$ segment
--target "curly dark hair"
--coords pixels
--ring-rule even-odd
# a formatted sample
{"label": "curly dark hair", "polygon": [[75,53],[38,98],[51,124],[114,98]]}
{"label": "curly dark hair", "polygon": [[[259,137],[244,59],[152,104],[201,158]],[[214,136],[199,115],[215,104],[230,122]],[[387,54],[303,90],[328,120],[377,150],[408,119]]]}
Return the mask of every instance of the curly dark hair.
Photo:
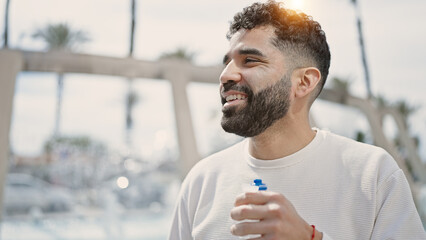
{"label": "curly dark hair", "polygon": [[229,32],[227,34],[228,41],[239,29],[245,29],[249,30],[261,26],[274,26],[276,38],[272,39],[272,43],[282,51],[291,56],[292,62],[294,68],[301,67],[309,67],[305,64],[312,64],[320,70],[321,74],[321,79],[317,93],[315,97],[319,95],[324,85],[329,72],[330,60],[330,53],[325,34],[319,23],[313,20],[312,17],[300,12],[284,8],[281,4],[271,0],[265,3],[255,3],[243,9],[243,11],[236,14],[230,24]]}

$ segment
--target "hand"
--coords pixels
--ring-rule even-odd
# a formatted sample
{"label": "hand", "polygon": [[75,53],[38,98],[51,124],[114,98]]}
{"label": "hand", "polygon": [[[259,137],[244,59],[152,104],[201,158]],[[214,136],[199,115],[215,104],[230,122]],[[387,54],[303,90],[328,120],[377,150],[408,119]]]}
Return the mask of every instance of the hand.
{"label": "hand", "polygon": [[[235,206],[231,211],[231,218],[237,221],[248,220],[246,219],[259,220],[258,222],[243,222],[235,224],[230,228],[233,235],[242,236],[250,234],[260,234],[263,236],[255,239],[259,240],[263,239],[268,240],[278,239],[293,240],[311,240],[313,228],[305,220],[300,217],[293,206],[290,201],[281,194],[268,191],[261,191],[257,192],[248,192],[238,196],[235,202]],[[315,239],[322,239],[322,233],[316,230]]]}

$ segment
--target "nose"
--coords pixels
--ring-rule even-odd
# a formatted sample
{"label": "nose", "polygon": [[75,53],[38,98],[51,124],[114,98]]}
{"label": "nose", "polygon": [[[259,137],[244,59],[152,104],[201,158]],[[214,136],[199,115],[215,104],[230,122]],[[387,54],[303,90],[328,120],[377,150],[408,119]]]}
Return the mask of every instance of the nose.
{"label": "nose", "polygon": [[230,61],[223,70],[220,76],[220,80],[221,84],[224,84],[230,81],[238,82],[241,81],[241,77],[242,79],[240,68],[236,65],[234,61]]}

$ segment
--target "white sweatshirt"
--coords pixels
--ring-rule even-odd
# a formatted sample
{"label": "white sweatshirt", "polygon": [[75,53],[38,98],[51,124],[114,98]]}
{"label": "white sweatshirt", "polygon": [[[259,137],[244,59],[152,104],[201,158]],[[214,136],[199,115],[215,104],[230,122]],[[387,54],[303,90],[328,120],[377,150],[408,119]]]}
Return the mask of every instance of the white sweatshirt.
{"label": "white sweatshirt", "polygon": [[415,207],[409,186],[403,173],[391,156],[381,148],[361,143],[318,129],[315,138],[303,149],[289,156],[274,160],[261,160],[251,157],[248,152],[248,139],[225,150],[215,154],[197,163],[187,176],[182,185],[170,233],[169,240],[230,240],[239,238],[230,234],[230,226],[236,222],[229,217],[235,199],[254,179],[259,178],[268,185],[268,191],[279,192],[292,202],[300,216],[307,222],[316,226],[318,230],[324,233],[324,239],[346,240],[379,239],[396,239],[407,240],[426,239],[425,231]]}

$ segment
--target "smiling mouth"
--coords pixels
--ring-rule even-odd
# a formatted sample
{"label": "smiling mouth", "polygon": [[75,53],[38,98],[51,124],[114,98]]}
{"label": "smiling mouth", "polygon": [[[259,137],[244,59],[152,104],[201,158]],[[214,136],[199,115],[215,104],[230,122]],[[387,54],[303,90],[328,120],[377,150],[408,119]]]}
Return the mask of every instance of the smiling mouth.
{"label": "smiling mouth", "polygon": [[222,99],[222,103],[224,108],[226,108],[236,105],[234,106],[238,105],[243,104],[248,100],[248,96],[244,94],[231,94]]}
{"label": "smiling mouth", "polygon": [[247,99],[247,96],[239,94],[232,94],[234,95],[230,95],[225,98],[226,102],[231,102],[237,100],[242,100]]}

